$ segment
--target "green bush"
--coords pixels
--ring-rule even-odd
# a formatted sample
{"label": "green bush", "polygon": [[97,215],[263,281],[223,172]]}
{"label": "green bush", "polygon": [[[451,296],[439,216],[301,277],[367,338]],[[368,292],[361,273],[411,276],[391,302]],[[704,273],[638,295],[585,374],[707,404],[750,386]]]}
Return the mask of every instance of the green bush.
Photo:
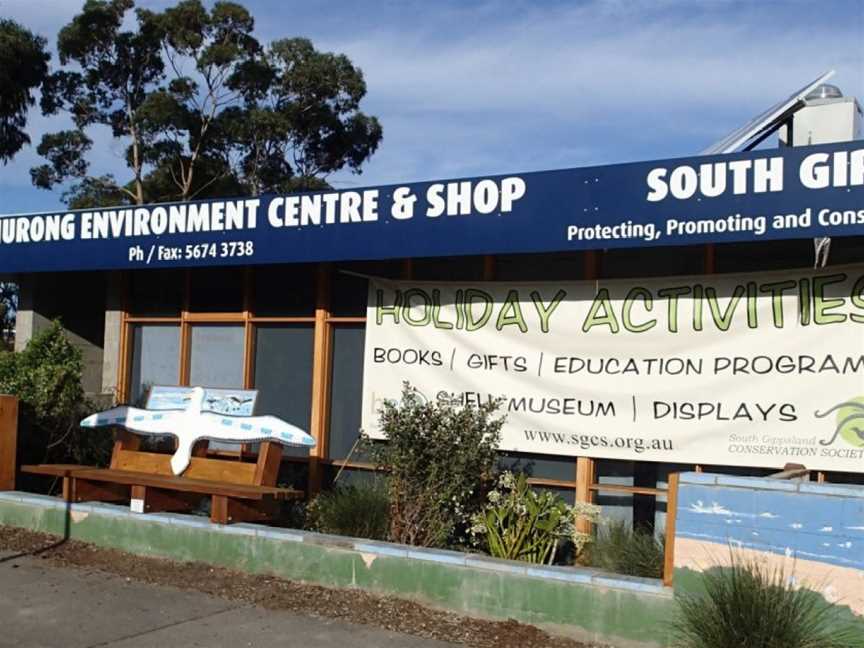
{"label": "green bush", "polygon": [[665,553],[665,542],[663,536],[637,527],[632,527],[621,520],[610,520],[598,525],[595,541],[591,546],[589,562],[592,566],[627,575],[654,578],[662,578]]}
{"label": "green bush", "polygon": [[79,427],[79,420],[93,408],[87,403],[81,384],[82,372],[82,360],[80,351],[68,341],[60,324],[55,321],[50,327],[34,336],[22,352],[0,351],[0,392],[19,396],[19,445],[23,462],[86,463],[104,463],[110,455],[112,440],[110,435],[101,431],[83,430]]}
{"label": "green bush", "polygon": [[319,494],[306,508],[306,526],[311,530],[326,533],[379,540],[386,540],[389,526],[389,505],[388,490],[384,479],[375,479],[348,486],[340,486],[330,491]]}
{"label": "green bush", "polygon": [[368,452],[379,469],[388,473],[390,505],[390,539],[395,542],[419,546],[441,547],[464,542],[472,514],[483,506],[485,486],[491,481],[497,461],[497,450],[504,418],[492,418],[500,404],[497,400],[476,406],[457,407],[446,403],[428,402],[406,384],[403,390],[401,403],[386,402],[380,410],[380,426],[388,442],[372,444]]}
{"label": "green bush", "polygon": [[678,647],[685,648],[852,648],[864,646],[864,639],[859,626],[853,626],[840,620],[840,608],[829,603],[818,593],[795,585],[793,579],[781,569],[770,567],[756,561],[744,561],[733,552],[730,566],[715,567],[701,574],[704,593],[678,595],[680,615],[673,628]]}
{"label": "green bush", "polygon": [[471,532],[476,541],[493,556],[499,558],[525,561],[537,564],[551,564],[555,561],[556,549],[561,541],[573,542],[577,555],[582,553],[591,536],[577,531],[577,522],[581,520],[597,521],[600,508],[586,504],[580,504],[574,507],[566,504],[563,499],[547,491],[538,492],[531,488],[524,473],[515,476],[508,471],[499,476],[496,488],[487,493],[488,502],[483,510],[473,516]]}

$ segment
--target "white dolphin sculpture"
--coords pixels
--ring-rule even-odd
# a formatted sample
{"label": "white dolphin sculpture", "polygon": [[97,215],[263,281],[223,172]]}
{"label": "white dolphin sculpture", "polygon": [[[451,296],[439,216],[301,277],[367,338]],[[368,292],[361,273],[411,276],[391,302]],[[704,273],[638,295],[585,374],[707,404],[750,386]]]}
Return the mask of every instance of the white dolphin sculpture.
{"label": "white dolphin sculpture", "polygon": [[304,431],[274,416],[232,416],[202,411],[205,394],[204,388],[196,387],[192,390],[189,406],[184,410],[151,410],[125,406],[120,406],[88,416],[80,422],[81,427],[92,428],[111,426],[120,426],[137,433],[160,436],[171,435],[177,438],[177,449],[170,462],[173,473],[179,476],[189,466],[193,447],[197,441],[204,439],[240,443],[272,441],[291,446],[310,447],[315,445],[314,439]]}

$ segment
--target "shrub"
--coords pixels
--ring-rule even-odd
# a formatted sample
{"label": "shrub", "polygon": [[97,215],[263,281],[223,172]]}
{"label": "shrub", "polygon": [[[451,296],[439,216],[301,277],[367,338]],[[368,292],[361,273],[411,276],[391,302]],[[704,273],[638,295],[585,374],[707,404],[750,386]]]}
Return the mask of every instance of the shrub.
{"label": "shrub", "polygon": [[389,503],[387,486],[384,479],[375,479],[348,486],[341,486],[317,496],[306,508],[306,524],[309,529],[320,532],[380,540],[387,539],[389,520]]}
{"label": "shrub", "polygon": [[70,343],[58,322],[54,322],[51,326],[33,337],[21,353],[0,352],[0,392],[19,396],[19,437],[22,456],[28,462],[81,463],[102,463],[107,461],[112,443],[111,435],[90,431],[82,431],[78,421],[93,408],[87,403],[81,384],[82,362],[80,350]]}
{"label": "shrub", "polygon": [[599,507],[582,503],[576,507],[567,505],[563,499],[547,491],[537,492],[531,488],[524,473],[515,476],[508,471],[499,476],[497,487],[487,494],[488,504],[478,513],[473,516],[471,531],[475,539],[494,557],[515,560],[521,560],[537,564],[553,564],[560,541],[572,541],[577,555],[581,554],[590,539],[589,535],[579,532],[576,527],[578,520],[596,521],[599,514]]}
{"label": "shrub", "polygon": [[665,552],[665,542],[663,536],[637,527],[632,527],[621,520],[610,520],[598,525],[595,543],[591,546],[589,562],[592,566],[627,575],[654,578],[662,578]]}
{"label": "shrub", "polygon": [[379,469],[388,472],[390,504],[390,539],[395,542],[420,546],[442,547],[461,540],[460,535],[468,530],[471,515],[482,507],[484,486],[491,481],[497,459],[496,448],[499,442],[503,418],[492,418],[501,403],[493,401],[476,406],[455,407],[449,404],[427,402],[406,384],[403,390],[401,403],[385,402],[379,413],[380,426],[388,442],[371,445],[368,451]]}
{"label": "shrub", "polygon": [[755,561],[744,561],[733,552],[730,566],[713,568],[701,575],[705,593],[678,595],[680,617],[672,628],[678,645],[683,648],[849,648],[864,646],[860,628],[840,621],[839,608],[826,602],[822,596],[811,590],[796,587],[793,580],[780,568],[773,568]]}

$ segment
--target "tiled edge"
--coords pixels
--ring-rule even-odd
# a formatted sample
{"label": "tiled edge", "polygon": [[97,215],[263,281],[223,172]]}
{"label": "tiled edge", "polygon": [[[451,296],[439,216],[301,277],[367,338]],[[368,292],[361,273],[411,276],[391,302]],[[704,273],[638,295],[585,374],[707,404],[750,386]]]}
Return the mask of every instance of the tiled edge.
{"label": "tiled edge", "polygon": [[408,547],[407,552],[408,557],[417,560],[425,561],[449,565],[464,566],[467,564],[467,554],[454,551],[440,550],[422,548]]}
{"label": "tiled edge", "polygon": [[353,547],[355,551],[366,554],[370,554],[398,558],[407,558],[409,552],[407,547],[400,545],[390,543],[373,541],[358,541],[354,543]]}
{"label": "tiled edge", "polygon": [[344,536],[325,534],[309,531],[302,531],[298,530],[298,532],[303,534],[303,542],[306,543],[339,548],[352,550],[356,542],[361,541],[361,539]]}
{"label": "tiled edge", "polygon": [[526,572],[527,576],[537,578],[548,580],[557,580],[566,582],[590,585],[594,576],[598,573],[594,570],[583,568],[577,568],[561,567],[542,565],[528,565]]}
{"label": "tiled edge", "polygon": [[298,530],[264,526],[265,525],[249,525],[256,527],[256,537],[265,539],[301,543],[305,540],[303,532]]}
{"label": "tiled edge", "polygon": [[671,588],[667,588],[658,580],[643,578],[610,574],[596,574],[592,579],[592,583],[596,585],[619,590],[628,590],[643,593],[671,596],[672,592]]}
{"label": "tiled edge", "polygon": [[[131,517],[131,513],[128,506],[123,506],[107,503],[95,502],[87,504],[87,510],[90,512],[113,517]],[[73,510],[80,506],[80,504],[73,505]]]}
{"label": "tiled edge", "polygon": [[[159,515],[163,520],[167,520],[169,524],[173,526],[202,529],[212,529],[214,526],[207,517],[176,513],[160,513]],[[151,514],[135,514],[137,518],[143,521],[149,519]]]}
{"label": "tiled edge", "polygon": [[864,487],[853,485],[816,483],[810,482],[801,482],[798,489],[800,493],[818,495],[835,496],[860,499],[864,499]]}
{"label": "tiled edge", "polygon": [[[455,567],[462,567],[575,584],[671,596],[671,590],[655,580],[615,575],[588,568],[535,565],[516,561],[502,560],[478,554],[464,554],[459,552],[406,546],[393,543],[359,539],[256,524],[239,523],[230,525],[214,525],[205,517],[174,513],[156,513],[144,514],[132,513],[127,507],[103,503],[72,504],[70,511],[125,518],[137,522],[150,522],[178,527],[195,528],[228,535],[242,535],[277,541],[298,542],[351,550],[361,553],[404,559],[422,561]],[[66,503],[57,498],[14,491],[0,492],[0,501],[46,508],[66,507]]]}
{"label": "tiled edge", "polygon": [[467,567],[483,569],[484,570],[508,573],[516,575],[527,575],[527,571],[528,563],[522,563],[515,561],[497,559],[485,556],[473,554],[467,555],[465,563]]}
{"label": "tiled edge", "polygon": [[805,494],[833,496],[860,499],[864,499],[864,486],[849,484],[831,484],[811,482],[803,482],[755,477],[746,477],[709,473],[700,473],[689,472],[680,474],[680,483],[707,486],[718,486],[759,490],[790,492],[797,492]]}
{"label": "tiled edge", "polygon": [[62,508],[66,506],[66,502],[58,498],[49,496],[30,493],[19,491],[5,491],[0,493],[0,497],[4,500],[19,503],[24,503],[45,508]]}
{"label": "tiled edge", "polygon": [[686,472],[679,475],[679,483],[697,484],[704,485],[715,485],[717,482],[717,474],[707,473]]}
{"label": "tiled edge", "polygon": [[719,486],[728,486],[746,488],[761,490],[767,490],[793,492],[798,490],[798,483],[786,480],[759,478],[761,477],[743,477],[718,474],[716,484]]}
{"label": "tiled edge", "polygon": [[228,535],[236,535],[253,537],[257,535],[259,525],[255,525],[246,523],[236,523],[228,525],[214,524],[207,523],[214,532],[221,533]]}

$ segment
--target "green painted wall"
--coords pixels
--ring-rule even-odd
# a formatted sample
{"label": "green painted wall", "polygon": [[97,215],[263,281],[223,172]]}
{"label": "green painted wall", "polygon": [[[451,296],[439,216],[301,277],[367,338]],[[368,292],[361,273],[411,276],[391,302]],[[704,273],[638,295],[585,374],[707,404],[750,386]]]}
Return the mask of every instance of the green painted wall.
{"label": "green painted wall", "polygon": [[[250,525],[214,526],[199,518],[177,515],[135,515],[119,507],[103,505],[76,505],[69,511],[56,500],[46,503],[33,495],[10,501],[11,493],[0,493],[0,523],[67,537],[126,551],[184,561],[198,561],[254,573],[271,574],[284,578],[337,587],[353,587],[420,600],[431,605],[471,615],[502,619],[513,618],[581,639],[615,643],[619,648],[668,646],[668,622],[676,610],[671,592],[652,581],[615,576],[594,571],[559,568],[539,569],[554,577],[530,576],[526,565],[444,552],[411,551],[401,546]],[[571,575],[586,582],[565,582]]]}

